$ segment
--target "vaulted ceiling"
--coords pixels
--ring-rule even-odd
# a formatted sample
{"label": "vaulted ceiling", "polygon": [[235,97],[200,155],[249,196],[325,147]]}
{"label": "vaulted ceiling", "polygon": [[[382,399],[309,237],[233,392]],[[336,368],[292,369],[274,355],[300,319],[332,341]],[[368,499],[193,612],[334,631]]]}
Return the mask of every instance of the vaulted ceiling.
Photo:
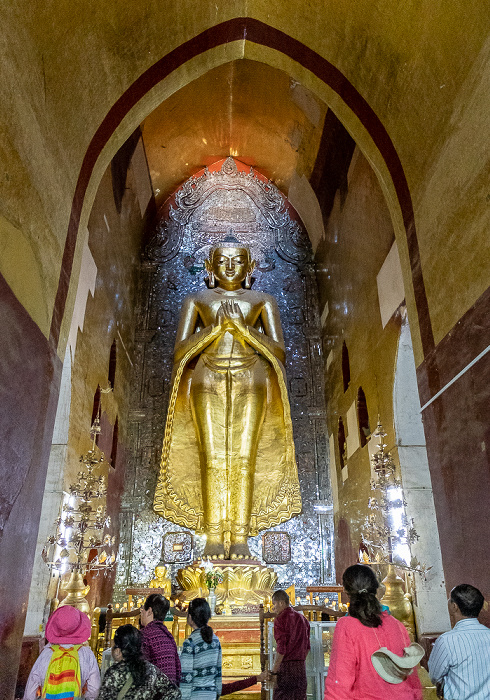
{"label": "vaulted ceiling", "polygon": [[310,178],[315,162],[326,112],[326,105],[305,88],[282,71],[258,62],[244,59],[227,63],[210,71],[173,94],[151,113],[142,124],[143,137],[157,203],[166,198],[182,181],[203,167],[232,154],[250,165],[257,167],[280,188],[287,193],[293,172]]}

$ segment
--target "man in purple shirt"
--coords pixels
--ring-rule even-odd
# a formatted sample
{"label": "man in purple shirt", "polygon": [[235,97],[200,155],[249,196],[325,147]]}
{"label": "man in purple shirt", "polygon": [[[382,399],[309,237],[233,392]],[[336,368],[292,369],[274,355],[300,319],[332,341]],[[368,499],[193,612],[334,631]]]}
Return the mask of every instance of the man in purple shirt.
{"label": "man in purple shirt", "polygon": [[273,666],[269,675],[273,679],[277,676],[277,684],[274,690],[274,700],[306,700],[307,684],[305,660],[310,648],[310,624],[304,615],[291,608],[288,594],[283,590],[278,590],[272,595],[273,611],[276,615],[274,623],[274,636],[276,643],[276,653]]}
{"label": "man in purple shirt", "polygon": [[160,594],[151,594],[146,600],[140,612],[140,617],[142,628],[142,650],[144,658],[162,671],[175,685],[179,686],[181,675],[181,666],[176,644],[171,634],[165,625],[164,621],[170,605],[168,600]]}

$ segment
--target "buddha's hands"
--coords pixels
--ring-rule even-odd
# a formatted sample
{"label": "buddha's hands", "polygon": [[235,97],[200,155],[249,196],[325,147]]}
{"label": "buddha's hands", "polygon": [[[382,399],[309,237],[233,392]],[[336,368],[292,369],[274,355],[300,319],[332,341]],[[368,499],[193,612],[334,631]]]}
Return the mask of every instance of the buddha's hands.
{"label": "buddha's hands", "polygon": [[229,331],[233,334],[241,335],[245,335],[247,331],[247,327],[241,310],[238,304],[230,300],[223,301],[217,313],[216,323],[222,326],[223,329]]}

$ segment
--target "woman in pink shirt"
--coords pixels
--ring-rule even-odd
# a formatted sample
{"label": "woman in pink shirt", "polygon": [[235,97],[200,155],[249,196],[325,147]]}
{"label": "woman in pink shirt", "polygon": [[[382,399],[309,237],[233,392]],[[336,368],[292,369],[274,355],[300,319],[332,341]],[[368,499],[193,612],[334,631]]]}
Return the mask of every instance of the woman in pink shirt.
{"label": "woman in pink shirt", "polygon": [[325,700],[422,700],[422,690],[416,669],[402,683],[394,684],[386,681],[377,674],[371,662],[371,655],[382,646],[402,657],[404,648],[410,646],[410,639],[404,626],[387,612],[382,612],[376,593],[379,585],[376,576],[370,567],[358,564],[347,568],[343,576],[343,586],[350,600],[349,615],[339,619],[335,628],[329,667],[325,685]]}

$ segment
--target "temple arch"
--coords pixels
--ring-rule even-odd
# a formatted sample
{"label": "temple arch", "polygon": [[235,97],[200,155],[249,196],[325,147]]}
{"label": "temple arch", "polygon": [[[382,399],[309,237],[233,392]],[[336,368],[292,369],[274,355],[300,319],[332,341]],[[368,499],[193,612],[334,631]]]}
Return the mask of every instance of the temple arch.
{"label": "temple arch", "polygon": [[[291,76],[301,81],[318,95],[338,115],[373,166],[387,201],[401,253],[409,314],[413,309],[412,328],[417,358],[421,359],[418,316],[424,333],[422,345],[427,349],[432,348],[433,340],[421,270],[418,261],[418,248],[410,193],[400,160],[392,142],[378,117],[353,86],[334,65],[297,41],[288,37],[274,28],[252,19],[242,20],[231,20],[206,31],[206,62],[204,66],[195,59],[200,53],[200,34],[163,57],[141,75],[116,102],[101,123],[87,149],[80,171],[74,195],[62,266],[63,273],[60,278],[51,327],[51,339],[57,346],[62,323],[65,330],[69,321],[64,314],[79,229],[86,222],[100,178],[114,155],[145,117],[160,103],[182,85],[191,68],[194,74],[202,75],[210,69],[209,61],[216,65],[230,60],[230,51],[238,54],[238,58],[252,57],[273,66],[284,68],[284,58]],[[220,51],[226,36],[226,52]],[[413,291],[414,283],[417,291],[417,303]],[[238,39],[245,36],[247,40],[243,43]],[[226,35],[221,33],[226,25]]]}

